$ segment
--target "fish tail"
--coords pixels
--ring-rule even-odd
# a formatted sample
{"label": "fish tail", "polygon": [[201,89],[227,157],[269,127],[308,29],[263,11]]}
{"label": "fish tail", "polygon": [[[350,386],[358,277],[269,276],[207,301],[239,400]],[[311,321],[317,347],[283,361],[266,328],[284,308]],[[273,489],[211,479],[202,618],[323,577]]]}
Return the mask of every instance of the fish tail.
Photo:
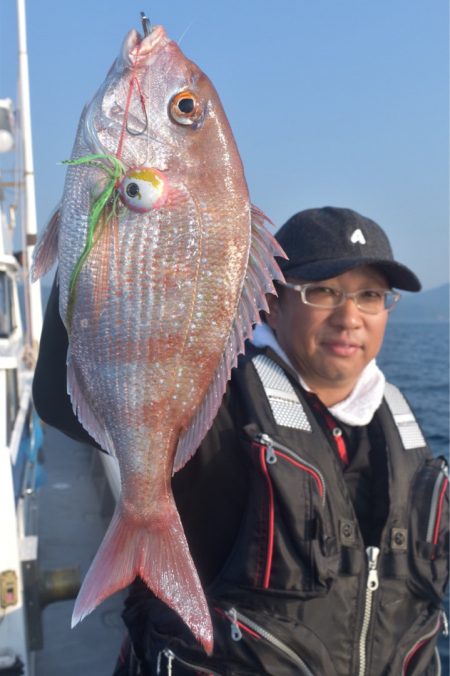
{"label": "fish tail", "polygon": [[139,575],[155,595],[178,613],[208,654],[212,654],[213,644],[213,636],[211,620],[207,604],[188,546],[178,513],[172,499],[161,520],[139,521],[130,517],[119,501],[106,534],[84,580],[76,601],[72,618],[72,628],[109,596],[131,584]]}

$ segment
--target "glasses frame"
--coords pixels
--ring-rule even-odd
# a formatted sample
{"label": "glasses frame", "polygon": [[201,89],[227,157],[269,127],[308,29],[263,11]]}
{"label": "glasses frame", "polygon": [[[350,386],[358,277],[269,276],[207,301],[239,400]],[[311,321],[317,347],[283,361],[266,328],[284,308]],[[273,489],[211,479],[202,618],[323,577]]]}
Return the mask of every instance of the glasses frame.
{"label": "glasses frame", "polygon": [[[334,287],[329,287],[341,294],[340,300],[337,305],[329,306],[320,305],[309,302],[306,298],[306,292],[308,288],[328,285],[317,282],[302,284],[298,284],[284,281],[283,286],[300,293],[301,299],[304,304],[308,306],[324,310],[334,310],[344,305],[347,299],[351,299],[359,310],[365,314],[376,315],[384,311],[391,312],[395,307],[401,297],[400,293],[391,289],[364,289],[354,292],[346,292],[341,289],[334,289]],[[358,300],[358,296],[362,293],[370,290],[383,292],[385,297],[385,301],[388,294],[392,299],[392,305],[389,307],[384,307],[381,311],[372,312],[360,306]]]}

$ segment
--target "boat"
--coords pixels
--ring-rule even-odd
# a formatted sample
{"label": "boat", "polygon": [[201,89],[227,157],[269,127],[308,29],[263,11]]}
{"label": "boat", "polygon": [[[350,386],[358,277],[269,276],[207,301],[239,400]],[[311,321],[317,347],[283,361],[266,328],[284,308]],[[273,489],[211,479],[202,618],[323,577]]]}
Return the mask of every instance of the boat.
{"label": "boat", "polygon": [[[17,0],[20,105],[16,110],[11,98],[0,99],[0,152],[2,160],[0,174],[0,676],[34,676],[34,655],[42,646],[41,610],[47,603],[69,595],[74,596],[78,588],[79,576],[74,569],[63,571],[41,571],[39,564],[39,537],[37,523],[39,492],[44,472],[41,461],[42,429],[32,402],[32,383],[42,324],[41,288],[39,282],[31,285],[29,272],[37,233],[32,146],[25,21],[25,0]],[[21,251],[13,252],[14,230],[20,226]]]}
{"label": "boat", "polygon": [[0,491],[0,674],[8,668],[8,674],[31,674],[27,664],[28,643],[27,638],[27,607],[32,608],[27,600],[28,588],[32,584],[37,565],[37,536],[34,526],[35,504],[39,473],[39,452],[42,436],[39,423],[32,406],[31,389],[33,370],[20,315],[18,287],[22,269],[14,256],[1,251],[0,258]]}

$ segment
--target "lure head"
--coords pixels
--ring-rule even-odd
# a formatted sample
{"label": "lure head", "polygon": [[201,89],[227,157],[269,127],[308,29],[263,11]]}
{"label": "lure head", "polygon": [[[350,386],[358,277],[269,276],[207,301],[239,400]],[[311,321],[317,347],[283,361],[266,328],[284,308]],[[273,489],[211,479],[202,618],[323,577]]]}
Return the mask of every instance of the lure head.
{"label": "lure head", "polygon": [[118,190],[122,203],[131,210],[140,213],[145,213],[161,207],[165,204],[168,191],[168,183],[167,179],[161,171],[150,167],[139,167],[128,171],[127,172],[118,187]]}

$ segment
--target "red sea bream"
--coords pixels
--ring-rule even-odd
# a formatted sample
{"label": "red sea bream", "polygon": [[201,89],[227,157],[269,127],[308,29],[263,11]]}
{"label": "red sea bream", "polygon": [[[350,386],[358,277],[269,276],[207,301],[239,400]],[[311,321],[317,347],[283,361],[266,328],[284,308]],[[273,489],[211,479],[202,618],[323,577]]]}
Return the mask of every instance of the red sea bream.
{"label": "red sea bream", "polygon": [[213,639],[209,612],[171,492],[171,477],[194,453],[217,413],[230,373],[261,310],[266,309],[265,294],[274,291],[272,279],[283,279],[273,255],[284,255],[264,226],[265,216],[251,205],[240,157],[218,95],[207,77],[158,26],[143,38],[134,30],[127,35],[122,51],[96,95],[82,113],[61,203],[36,249],[33,277],[44,275],[57,257],[59,262],[60,312],[68,333],[67,382],[73,408],[82,424],[104,449],[118,457],[123,488],[112,521],[84,581],[75,605],[73,623],[77,623],[102,601],[140,576],[154,593],[179,614],[208,652],[212,651]]}

